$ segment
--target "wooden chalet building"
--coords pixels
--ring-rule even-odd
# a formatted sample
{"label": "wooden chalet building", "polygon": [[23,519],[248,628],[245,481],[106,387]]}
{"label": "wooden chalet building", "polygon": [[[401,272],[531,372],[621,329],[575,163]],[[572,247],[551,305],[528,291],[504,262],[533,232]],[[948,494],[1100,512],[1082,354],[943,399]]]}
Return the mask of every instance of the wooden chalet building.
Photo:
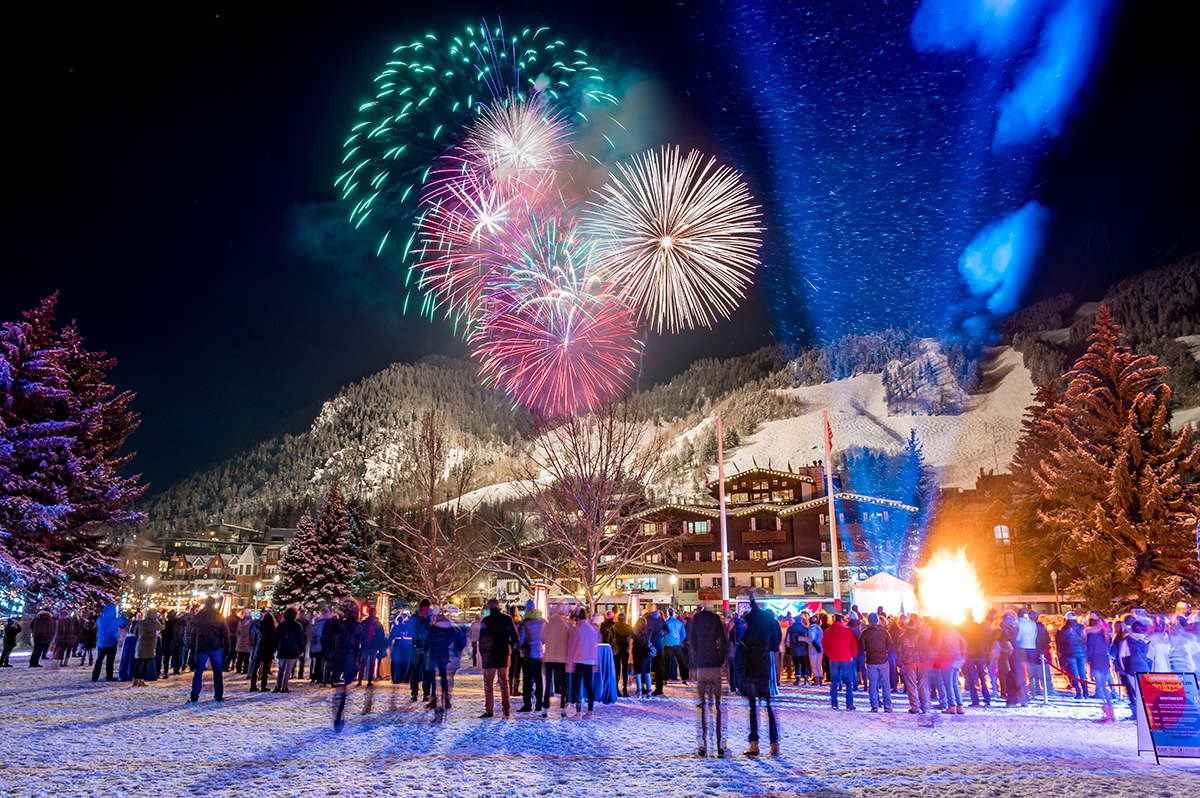
{"label": "wooden chalet building", "polygon": [[[809,596],[811,601],[832,601],[833,589],[827,497],[824,469],[816,464],[792,472],[757,467],[725,477],[727,542],[731,598],[748,587],[773,595]],[[661,504],[637,514],[630,521],[643,524],[644,534],[683,533],[678,551],[671,555],[653,555],[644,572],[623,577],[620,588],[651,593],[655,602],[670,594],[669,576],[674,575],[676,604],[682,609],[691,609],[700,601],[718,601],[722,598],[720,522],[717,482],[708,487],[712,502],[704,505]],[[838,515],[839,557],[843,595],[848,601],[851,586],[884,568],[895,552],[887,542],[908,531],[917,509],[897,501],[839,491],[836,475],[834,505]]]}

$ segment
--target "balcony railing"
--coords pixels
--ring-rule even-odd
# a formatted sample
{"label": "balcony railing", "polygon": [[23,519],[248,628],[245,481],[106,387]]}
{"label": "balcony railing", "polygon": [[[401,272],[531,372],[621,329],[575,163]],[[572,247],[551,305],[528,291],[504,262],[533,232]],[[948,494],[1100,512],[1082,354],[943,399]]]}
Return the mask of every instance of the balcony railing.
{"label": "balcony railing", "polygon": [[782,530],[772,530],[746,530],[742,532],[742,541],[743,545],[766,543],[787,542],[787,533]]}
{"label": "balcony railing", "polygon": [[698,533],[694,534],[686,534],[681,537],[681,542],[683,546],[709,546],[714,545],[715,539],[713,534],[709,533]]}

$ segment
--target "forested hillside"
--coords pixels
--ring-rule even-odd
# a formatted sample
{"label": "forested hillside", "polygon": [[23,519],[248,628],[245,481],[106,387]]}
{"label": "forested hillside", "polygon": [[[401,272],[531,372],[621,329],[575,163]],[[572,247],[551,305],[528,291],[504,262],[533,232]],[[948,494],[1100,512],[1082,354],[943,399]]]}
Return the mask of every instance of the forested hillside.
{"label": "forested hillside", "polygon": [[[1170,367],[1163,380],[1173,389],[1176,406],[1193,406],[1200,403],[1200,368],[1187,343],[1178,339],[1200,334],[1200,252],[1173,263],[1135,275],[1116,284],[1105,295],[1101,302],[1108,307],[1130,346],[1139,353],[1157,355],[1161,365]],[[1068,293],[1044,301],[1017,312],[1004,321],[1003,328],[1015,348],[1022,353],[1036,386],[1055,382],[1060,390],[1066,386],[1061,377],[1087,348],[1087,340],[1094,322],[1096,304],[1081,305]]]}
{"label": "forested hillside", "polygon": [[307,433],[275,437],[204,472],[198,473],[148,500],[144,506],[156,528],[197,527],[214,518],[253,526],[289,526],[324,496],[335,477],[341,480],[348,494],[372,498],[386,496],[395,490],[394,475],[404,431],[428,407],[438,407],[450,420],[457,445],[485,452],[484,462],[502,455],[522,428],[528,428],[530,418],[513,408],[506,396],[479,388],[477,372],[471,363],[435,356],[414,364],[398,364],[347,387],[325,405]]}

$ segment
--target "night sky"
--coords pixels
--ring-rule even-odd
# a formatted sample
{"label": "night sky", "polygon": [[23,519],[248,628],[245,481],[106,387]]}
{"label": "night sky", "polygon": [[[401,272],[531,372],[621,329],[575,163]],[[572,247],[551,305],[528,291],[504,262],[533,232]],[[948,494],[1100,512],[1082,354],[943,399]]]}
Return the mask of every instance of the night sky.
{"label": "night sky", "polygon": [[[604,13],[576,11],[593,4],[440,3],[411,10],[409,3],[297,4],[245,11],[210,6],[66,12],[45,6],[10,17],[11,44],[4,57],[10,85],[4,267],[0,319],[9,320],[58,289],[60,320],[77,319],[90,344],[118,358],[114,382],[135,392],[144,423],[131,442],[153,491],[279,431],[304,429],[324,398],[395,361],[411,361],[432,353],[466,356],[448,326],[399,314],[387,265],[374,260],[374,242],[360,241],[340,226],[334,186],[347,133],[392,47],[430,31],[449,33],[486,15],[512,24],[538,16],[655,99],[639,143],[694,146],[735,163],[768,203],[767,220],[787,217],[786,203],[769,191],[777,165],[741,126],[740,98],[723,95],[727,72],[753,66],[726,52],[720,65],[700,35],[715,12],[757,7],[769,17],[773,3],[655,3],[606,3]],[[1044,243],[1021,297],[1024,303],[1063,291],[1097,299],[1111,281],[1200,250],[1200,83],[1188,27],[1160,3],[1119,3],[1103,60],[1064,131],[1023,162],[1024,191],[1052,211]],[[834,329],[773,323],[764,280],[732,319],[706,331],[649,340],[642,385],[664,380],[697,357],[741,354],[776,340],[826,336]],[[968,295],[951,262],[920,277],[953,303]],[[915,2],[881,2],[862,13],[906,25]],[[801,239],[763,253],[777,276],[784,260],[808,257]],[[874,75],[841,74],[850,94],[880,97]],[[811,187],[829,171],[828,154],[799,179]],[[886,283],[902,265],[880,263],[878,277]],[[766,62],[749,82],[774,79]]]}

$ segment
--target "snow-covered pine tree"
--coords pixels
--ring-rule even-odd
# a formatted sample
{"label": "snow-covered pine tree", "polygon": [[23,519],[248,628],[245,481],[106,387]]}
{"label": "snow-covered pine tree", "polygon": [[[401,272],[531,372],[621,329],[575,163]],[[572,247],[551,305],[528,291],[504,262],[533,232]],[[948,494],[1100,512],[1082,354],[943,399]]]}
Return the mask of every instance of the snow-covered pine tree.
{"label": "snow-covered pine tree", "polygon": [[351,594],[350,583],[354,577],[354,562],[348,550],[350,530],[350,520],[342,499],[338,483],[336,479],[331,486],[329,493],[316,522],[316,554],[320,567],[306,589],[306,599],[311,605],[318,606],[323,604],[332,607],[341,599]]}
{"label": "snow-covered pine tree", "polygon": [[143,490],[136,478],[117,477],[116,470],[129,461],[118,450],[138,421],[127,409],[133,394],[113,395],[114,389],[106,383],[106,371],[114,364],[101,353],[87,352],[74,326],[56,334],[52,326],[57,295],[53,295],[25,314],[25,321],[4,324],[0,331],[0,558],[4,587],[23,594],[32,605],[49,602],[78,606],[110,600],[124,579],[117,565],[117,550],[107,542],[107,528],[138,523],[144,516],[128,509]]}
{"label": "snow-covered pine tree", "polygon": [[[1044,507],[1044,495],[1032,472],[1049,456],[1055,441],[1054,429],[1045,422],[1050,411],[1064,399],[1054,380],[1037,387],[1034,404],[1027,407],[1022,422],[1022,431],[1010,468],[1013,478],[1015,502],[1011,519],[1013,532],[1011,543],[1014,550],[1023,553],[1022,561],[1037,563],[1039,568],[1045,556],[1039,513]],[[1037,583],[1046,581],[1046,568],[1039,573],[1022,574],[1022,580]]]}
{"label": "snow-covered pine tree", "polygon": [[279,565],[279,579],[274,588],[272,604],[283,607],[294,606],[309,618],[318,607],[306,602],[307,588],[321,566],[314,557],[317,548],[316,527],[310,513],[306,511],[297,524],[295,535],[285,551]]}
{"label": "snow-covered pine tree", "polygon": [[1191,424],[1178,431],[1171,430],[1171,389],[1161,381],[1157,357],[1137,355],[1120,341],[1123,337],[1106,306],[1100,307],[1086,352],[1067,375],[1068,387],[1060,402],[1047,410],[1043,424],[1052,435],[1051,450],[1030,470],[1044,502],[1038,513],[1045,543],[1044,560],[1066,578],[1068,593],[1080,595],[1092,606],[1119,608],[1140,605],[1163,610],[1177,601],[1184,574],[1197,572],[1196,516],[1200,508],[1200,485],[1193,481],[1200,461],[1200,447],[1191,445]]}

